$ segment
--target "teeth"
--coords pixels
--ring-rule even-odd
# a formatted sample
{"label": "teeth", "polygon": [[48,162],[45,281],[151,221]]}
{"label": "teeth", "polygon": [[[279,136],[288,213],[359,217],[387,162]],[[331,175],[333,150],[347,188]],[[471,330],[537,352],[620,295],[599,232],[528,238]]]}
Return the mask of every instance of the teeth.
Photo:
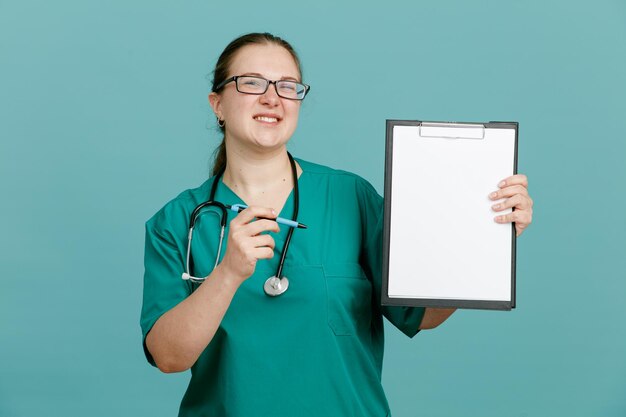
{"label": "teeth", "polygon": [[277,118],[261,116],[257,116],[256,118],[255,116],[255,120],[266,122],[277,122]]}

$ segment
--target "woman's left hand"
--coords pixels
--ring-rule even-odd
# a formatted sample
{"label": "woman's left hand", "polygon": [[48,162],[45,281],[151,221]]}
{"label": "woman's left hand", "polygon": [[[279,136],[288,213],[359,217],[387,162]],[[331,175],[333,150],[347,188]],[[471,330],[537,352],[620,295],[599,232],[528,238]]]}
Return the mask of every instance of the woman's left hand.
{"label": "woman's left hand", "polygon": [[516,234],[519,237],[523,232],[532,222],[533,202],[528,193],[528,180],[525,175],[519,174],[507,178],[501,181],[498,185],[500,189],[491,193],[489,197],[493,201],[504,199],[504,201],[500,201],[492,206],[493,211],[499,212],[511,208],[515,209],[511,213],[495,217],[496,223],[508,223],[515,222]]}

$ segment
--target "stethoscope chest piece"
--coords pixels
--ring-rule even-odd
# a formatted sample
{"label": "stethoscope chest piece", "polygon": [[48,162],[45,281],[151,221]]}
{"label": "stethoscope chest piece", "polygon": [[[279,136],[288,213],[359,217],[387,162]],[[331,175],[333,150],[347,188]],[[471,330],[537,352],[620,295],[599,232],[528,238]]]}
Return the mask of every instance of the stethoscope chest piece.
{"label": "stethoscope chest piece", "polygon": [[265,281],[264,288],[265,293],[269,296],[274,296],[272,297],[278,296],[286,292],[289,286],[289,281],[286,276],[281,279],[275,276],[272,276]]}

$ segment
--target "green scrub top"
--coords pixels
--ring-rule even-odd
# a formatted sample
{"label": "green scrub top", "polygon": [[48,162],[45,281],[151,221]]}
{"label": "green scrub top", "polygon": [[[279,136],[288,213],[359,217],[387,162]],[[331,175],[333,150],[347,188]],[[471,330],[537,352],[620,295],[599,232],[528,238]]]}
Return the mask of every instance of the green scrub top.
{"label": "green scrub top", "polygon": [[[273,259],[258,261],[254,274],[239,287],[214,337],[191,369],[191,379],[181,404],[179,416],[279,417],[284,416],[389,416],[389,408],[381,383],[384,340],[382,316],[411,338],[417,333],[424,313],[424,308],[381,307],[381,281],[383,200],[369,183],[359,176],[297,159],[303,171],[298,181],[300,196],[298,221],[307,225],[309,229],[295,229],[282,273],[290,280],[289,289],[279,297],[268,297],[263,290],[264,281],[276,273],[288,228],[283,225],[279,234],[274,234],[276,249]],[[146,357],[153,366],[155,362],[145,347],[145,337],[159,317],[190,295],[199,285],[180,279],[185,266],[189,217],[195,207],[208,199],[213,178],[197,188],[185,191],[167,204],[146,223],[144,294],[141,321]],[[196,224],[192,246],[195,268],[192,275],[207,276],[214,265],[219,239],[219,216],[206,212]],[[225,204],[245,203],[220,180],[215,199]],[[291,218],[294,204],[292,191],[279,217]],[[229,221],[237,214],[228,211]],[[222,257],[228,243],[225,236]]]}

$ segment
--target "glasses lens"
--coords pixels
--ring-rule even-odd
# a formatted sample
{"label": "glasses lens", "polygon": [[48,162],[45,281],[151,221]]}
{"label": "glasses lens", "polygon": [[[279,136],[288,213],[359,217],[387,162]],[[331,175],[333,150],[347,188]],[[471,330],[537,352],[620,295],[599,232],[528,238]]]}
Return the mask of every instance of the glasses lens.
{"label": "glasses lens", "polygon": [[266,90],[268,85],[268,81],[262,78],[246,76],[242,76],[237,78],[237,88],[240,92],[244,93],[257,94],[263,94]]}
{"label": "glasses lens", "polygon": [[291,81],[276,81],[276,88],[279,96],[290,99],[294,99],[301,100],[305,97],[306,93],[306,89],[305,85],[297,82]]}

